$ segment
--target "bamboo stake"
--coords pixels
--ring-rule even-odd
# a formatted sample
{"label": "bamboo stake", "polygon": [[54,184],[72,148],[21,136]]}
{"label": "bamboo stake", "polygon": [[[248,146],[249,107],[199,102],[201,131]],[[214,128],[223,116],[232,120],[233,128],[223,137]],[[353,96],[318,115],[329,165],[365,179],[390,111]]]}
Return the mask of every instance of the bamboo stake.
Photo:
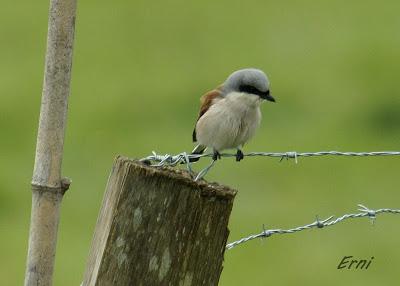
{"label": "bamboo stake", "polygon": [[32,203],[30,233],[25,282],[25,286],[38,285],[51,285],[54,263],[60,207],[63,195],[68,188],[70,183],[68,179],[61,179],[61,169],[65,128],[70,84],[76,7],[76,0],[50,0],[47,46],[45,71],[37,141],[35,160],[32,182]]}

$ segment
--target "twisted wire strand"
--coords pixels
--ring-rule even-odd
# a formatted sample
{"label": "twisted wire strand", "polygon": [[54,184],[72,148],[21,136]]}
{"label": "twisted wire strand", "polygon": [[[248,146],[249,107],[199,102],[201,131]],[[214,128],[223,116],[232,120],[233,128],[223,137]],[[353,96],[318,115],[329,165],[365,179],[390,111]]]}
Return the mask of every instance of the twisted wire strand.
{"label": "twisted wire strand", "polygon": [[301,231],[308,229],[317,228],[322,228],[332,226],[351,218],[359,218],[366,217],[370,218],[373,224],[378,215],[383,213],[394,214],[400,214],[400,209],[396,209],[384,208],[373,210],[375,209],[370,209],[365,206],[361,204],[358,204],[359,210],[361,212],[357,213],[345,214],[333,220],[334,216],[331,216],[323,220],[319,220],[318,215],[315,222],[301,226],[296,227],[289,229],[272,229],[266,230],[264,226],[262,232],[257,234],[250,235],[228,244],[226,246],[227,249],[231,249],[239,245],[250,241],[259,238],[266,238],[271,236],[275,234],[286,234],[293,233]]}
{"label": "twisted wire strand", "polygon": [[[291,151],[287,152],[251,152],[243,155],[246,157],[255,157],[255,156],[280,158],[280,162],[284,159],[294,159],[296,164],[298,162],[298,158],[303,157],[339,156],[361,157],[374,156],[400,156],[400,151],[388,151],[366,152],[350,152],[330,151],[308,152],[299,153],[295,151]],[[153,151],[151,155],[140,160],[143,161],[147,161],[153,166],[175,166],[179,164],[186,164],[187,169],[194,179],[196,181],[204,177],[214,165],[215,161],[199,172],[194,178],[190,160],[200,158],[214,156],[210,153],[204,154],[189,154],[184,152],[174,155],[167,154],[163,155],[160,155]],[[236,154],[225,153],[221,153],[221,157],[236,157]]]}

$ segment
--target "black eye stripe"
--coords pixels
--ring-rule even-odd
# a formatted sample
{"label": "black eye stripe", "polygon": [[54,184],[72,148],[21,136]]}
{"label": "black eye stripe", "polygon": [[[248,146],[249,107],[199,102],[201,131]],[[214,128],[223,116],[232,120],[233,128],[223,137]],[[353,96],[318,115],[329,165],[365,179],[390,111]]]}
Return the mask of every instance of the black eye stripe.
{"label": "black eye stripe", "polygon": [[253,86],[247,85],[242,85],[240,86],[239,87],[239,91],[251,94],[260,95],[260,96],[264,94],[269,94],[269,89],[268,91],[264,93]]}

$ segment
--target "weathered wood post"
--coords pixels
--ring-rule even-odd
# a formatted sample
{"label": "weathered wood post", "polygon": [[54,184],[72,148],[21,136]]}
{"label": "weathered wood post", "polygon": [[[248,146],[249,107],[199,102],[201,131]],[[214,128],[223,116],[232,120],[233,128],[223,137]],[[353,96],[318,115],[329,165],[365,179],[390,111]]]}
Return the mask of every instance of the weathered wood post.
{"label": "weathered wood post", "polygon": [[31,219],[25,285],[52,285],[52,278],[57,238],[57,233],[60,209],[62,198],[70,183],[68,179],[62,179],[61,170],[68,101],[70,86],[75,19],[76,0],[51,0],[50,3],[45,71],[36,150],[35,161],[32,182],[32,202]]}
{"label": "weathered wood post", "polygon": [[160,168],[150,167],[140,162],[121,157],[117,157],[109,178],[101,210],[98,219],[83,282],[83,286],[106,285],[130,286],[135,285],[170,285],[174,286],[205,285],[217,285],[222,269],[223,256],[229,232],[227,227],[236,191],[217,184],[204,181],[194,182],[186,171],[164,167]]}

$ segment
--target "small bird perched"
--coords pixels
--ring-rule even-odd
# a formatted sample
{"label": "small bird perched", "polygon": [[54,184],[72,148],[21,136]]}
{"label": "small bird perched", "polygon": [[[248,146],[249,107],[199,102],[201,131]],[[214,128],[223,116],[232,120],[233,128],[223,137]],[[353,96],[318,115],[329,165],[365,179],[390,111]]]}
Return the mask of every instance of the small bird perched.
{"label": "small bird perched", "polygon": [[[208,146],[213,149],[213,161],[221,157],[219,152],[225,149],[237,149],[236,161],[243,159],[242,147],[254,134],[260,123],[261,117],[260,104],[265,100],[275,102],[275,99],[271,96],[269,86],[269,81],[264,72],[258,69],[249,68],[236,71],[229,76],[224,83],[215,89],[207,93],[201,97],[201,105],[199,115],[192,136],[193,142],[198,142],[198,144],[192,152],[192,154],[202,154]],[[198,161],[198,158],[192,158],[191,162]]]}

